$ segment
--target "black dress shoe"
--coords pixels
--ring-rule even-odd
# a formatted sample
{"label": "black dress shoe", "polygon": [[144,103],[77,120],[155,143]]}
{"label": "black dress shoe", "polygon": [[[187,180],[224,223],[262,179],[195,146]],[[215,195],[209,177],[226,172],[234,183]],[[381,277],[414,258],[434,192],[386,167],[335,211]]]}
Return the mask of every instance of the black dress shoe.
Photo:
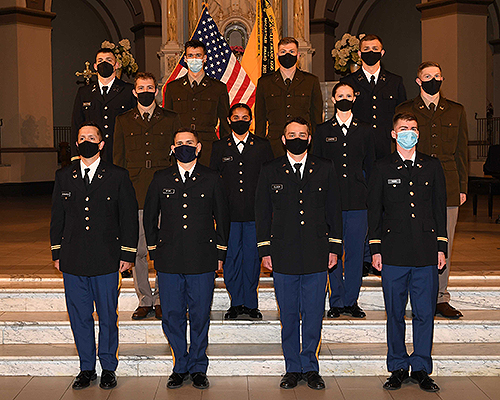
{"label": "black dress shoe", "polygon": [[174,389],[179,388],[183,385],[183,382],[189,378],[189,374],[188,372],[184,373],[180,373],[172,372],[172,373],[169,377],[166,387],[170,389]]}
{"label": "black dress shoe", "polygon": [[362,318],[366,317],[366,313],[355,303],[354,305],[350,306],[345,306],[343,310],[344,315],[345,314],[348,314],[355,318]]}
{"label": "black dress shoe", "polygon": [[280,383],[280,387],[284,389],[291,389],[297,386],[298,381],[302,380],[301,379],[301,375],[300,373],[292,372],[288,373],[288,371],[282,378]]}
{"label": "black dress shoe", "polygon": [[91,381],[92,381],[96,380],[97,376],[95,370],[84,370],[79,373],[74,382],[72,386],[73,389],[78,390],[83,389],[90,386]]}
{"label": "black dress shoe", "polygon": [[392,371],[392,372],[391,376],[387,379],[383,386],[384,389],[389,390],[396,390],[401,388],[402,383],[407,383],[409,380],[409,374],[408,370],[402,369],[398,369],[400,370]]}
{"label": "black dress shoe", "polygon": [[244,313],[244,306],[242,305],[238,305],[240,306],[231,306],[227,311],[224,316],[225,319],[235,319],[240,315]]}
{"label": "black dress shoe", "polygon": [[338,318],[344,312],[344,308],[342,307],[332,307],[328,310],[327,314],[327,317],[330,318]]}
{"label": "black dress shoe", "polygon": [[371,263],[366,261],[364,262],[363,263],[363,271],[362,276],[365,277],[369,275],[371,271],[372,267]]}
{"label": "black dress shoe", "polygon": [[153,316],[155,313],[153,306],[148,306],[150,307],[144,306],[139,306],[134,312],[132,316],[133,321],[134,320],[140,320]]}
{"label": "black dress shoe", "polygon": [[317,371],[310,371],[303,374],[304,377],[307,382],[308,387],[309,387],[316,390],[320,390],[325,389],[325,383],[323,379]]}
{"label": "black dress shoe", "polygon": [[248,314],[250,318],[256,319],[260,319],[260,321],[263,317],[262,314],[258,308],[253,308],[251,309],[247,307],[244,307],[244,314]]}
{"label": "black dress shoe", "polygon": [[197,373],[190,374],[193,382],[193,386],[198,389],[205,389],[209,387],[209,381],[205,373],[201,372],[197,372]]}
{"label": "black dress shoe", "polygon": [[412,371],[410,376],[412,381],[419,384],[419,387],[423,390],[427,392],[436,392],[440,390],[439,386],[434,382],[424,370],[420,370],[422,371]]}
{"label": "black dress shoe", "polygon": [[445,303],[438,303],[436,307],[436,315],[440,315],[446,318],[453,319],[458,319],[464,315],[460,312],[460,311],[456,309],[447,302],[443,302]]}
{"label": "black dress shoe", "polygon": [[117,386],[117,381],[116,376],[114,371],[107,370],[103,370],[101,376],[100,384],[99,386],[103,389],[111,389]]}

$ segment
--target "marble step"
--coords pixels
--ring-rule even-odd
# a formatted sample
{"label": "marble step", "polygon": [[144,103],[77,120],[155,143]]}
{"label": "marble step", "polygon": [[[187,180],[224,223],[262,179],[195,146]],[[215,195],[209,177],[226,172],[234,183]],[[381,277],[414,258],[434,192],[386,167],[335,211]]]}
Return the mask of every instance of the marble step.
{"label": "marble step", "polygon": [[[63,376],[75,376],[79,371],[79,365],[75,347],[71,344],[55,345],[44,345],[28,344],[20,345],[0,346],[0,375]],[[284,373],[284,363],[280,344],[228,345],[218,345],[210,344],[207,350],[209,358],[208,376],[230,376],[253,375],[279,376]],[[500,343],[453,345],[436,343],[433,348],[434,376],[497,376],[500,365]],[[325,376],[349,376],[388,375],[386,368],[386,345],[374,343],[368,344],[327,344],[323,342],[319,355],[320,373]],[[172,368],[172,358],[168,345],[164,344],[153,345],[127,344],[120,345],[119,354],[118,376],[169,376]],[[410,344],[407,351],[412,351]]]}
{"label": "marble step", "polygon": [[[0,288],[0,312],[26,312],[39,311],[44,312],[65,311],[66,307],[63,287],[56,282],[49,286],[47,281],[42,287],[34,287],[26,283],[14,282],[10,286],[4,283]],[[449,287],[453,305],[462,311],[473,310],[500,310],[500,283],[496,286],[485,286],[476,281],[476,286],[470,285],[455,285]],[[379,277],[366,282],[361,289],[359,299],[359,306],[367,311],[381,311],[385,309]],[[262,280],[259,291],[259,309],[264,310],[277,310],[274,290],[269,280]],[[119,309],[124,312],[133,312],[139,304],[133,287],[125,287],[120,290]],[[221,282],[217,282],[212,305],[212,310],[217,311],[227,310],[230,305],[228,293]],[[329,308],[328,300],[325,299],[325,309]],[[410,309],[410,302],[407,307]]]}
{"label": "marble step", "polygon": [[[67,314],[63,312],[5,312],[0,314],[0,322],[1,344],[58,344],[73,343],[73,338]],[[209,344],[272,344],[280,343],[281,328],[277,311],[265,311],[263,321],[243,319],[229,321],[223,320],[223,311],[213,311],[209,334]],[[500,310],[472,310],[465,313],[464,318],[457,320],[451,320],[435,317],[434,343],[491,343],[500,342]],[[369,311],[366,319],[355,319],[344,316],[337,319],[324,319],[322,337],[323,343],[386,343],[386,317],[384,311]],[[119,321],[120,331],[120,344],[161,344],[167,342],[161,327],[161,321],[154,319],[136,321],[130,320],[130,313],[121,312]],[[407,312],[407,323],[406,335],[407,341],[411,341],[412,334],[411,323],[411,312]],[[96,333],[98,328],[96,323]]]}

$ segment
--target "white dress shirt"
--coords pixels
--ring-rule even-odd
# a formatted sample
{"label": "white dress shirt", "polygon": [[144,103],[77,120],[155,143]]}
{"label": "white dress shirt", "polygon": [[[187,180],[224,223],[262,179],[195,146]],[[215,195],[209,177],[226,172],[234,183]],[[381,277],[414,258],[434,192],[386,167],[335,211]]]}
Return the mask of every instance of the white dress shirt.
{"label": "white dress shirt", "polygon": [[239,143],[242,142],[246,145],[249,135],[249,133],[247,133],[244,139],[240,141],[233,132],[231,133],[234,141],[239,152],[242,153],[244,146],[245,145],[241,144]]}
{"label": "white dress shirt", "polygon": [[350,127],[353,118],[353,114],[351,113],[350,117],[344,122],[341,121],[338,115],[336,115],[336,119],[340,127],[342,127],[342,125],[345,125],[346,129],[344,131],[343,127],[342,129],[344,136],[347,135],[347,132]]}
{"label": "white dress shirt", "polygon": [[182,181],[185,182],[186,178],[185,176],[185,172],[188,171],[189,172],[189,176],[190,178],[196,165],[196,161],[193,166],[188,170],[185,170],[183,167],[181,167],[179,163],[177,163],[179,171],[179,172],[181,176]]}
{"label": "white dress shirt", "polygon": [[362,67],[362,69],[364,73],[367,78],[368,82],[372,81],[371,80],[371,76],[373,75],[374,76],[375,84],[377,84],[380,72],[380,66],[379,68],[376,72],[372,74],[366,70]]}
{"label": "white dress shirt", "polygon": [[107,91],[108,95],[110,92],[110,90],[115,80],[115,78],[113,78],[113,80],[106,85],[103,85],[99,79],[98,82],[101,95],[103,95],[103,86],[107,86],[108,90]]}
{"label": "white dress shirt", "polygon": [[307,158],[307,151],[303,158],[299,161],[297,161],[293,160],[288,152],[287,153],[288,161],[292,167],[292,171],[295,175],[295,164],[297,163],[301,163],[301,168],[300,166],[299,171],[302,179],[304,173],[305,165]]}
{"label": "white dress shirt", "polygon": [[95,161],[90,165],[89,166],[85,165],[81,159],[80,158],[80,163],[82,178],[83,179],[85,175],[85,169],[88,168],[90,169],[88,174],[89,178],[89,182],[91,183],[101,160],[99,156],[96,161]]}

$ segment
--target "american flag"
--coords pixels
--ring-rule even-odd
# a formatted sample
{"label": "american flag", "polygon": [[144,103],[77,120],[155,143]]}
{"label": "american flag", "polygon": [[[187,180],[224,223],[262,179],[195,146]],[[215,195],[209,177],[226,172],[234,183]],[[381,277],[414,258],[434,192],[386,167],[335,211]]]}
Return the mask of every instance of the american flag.
{"label": "american flag", "polygon": [[[229,93],[230,105],[237,103],[244,103],[251,107],[254,105],[256,88],[243,68],[232,52],[229,45],[219,31],[217,25],[208,12],[207,6],[204,6],[201,16],[192,36],[190,40],[199,40],[204,43],[207,49],[207,61],[204,67],[207,75],[226,84]],[[166,87],[168,83],[183,76],[187,73],[187,65],[184,60],[184,52],[178,63],[163,88],[163,98],[165,95]]]}

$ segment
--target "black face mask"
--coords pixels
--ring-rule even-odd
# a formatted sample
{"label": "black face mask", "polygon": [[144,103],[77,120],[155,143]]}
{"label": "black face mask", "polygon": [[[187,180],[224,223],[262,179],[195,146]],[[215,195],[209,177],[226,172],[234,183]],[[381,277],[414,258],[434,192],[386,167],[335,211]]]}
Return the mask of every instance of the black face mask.
{"label": "black face mask", "polygon": [[353,101],[346,99],[336,100],[335,106],[337,110],[345,112],[351,110],[353,106]]}
{"label": "black face mask", "polygon": [[296,139],[286,139],[286,146],[287,150],[291,153],[295,155],[300,155],[304,153],[307,149],[309,144],[307,140],[303,140],[299,138],[294,138]]}
{"label": "black face mask", "polygon": [[114,70],[114,66],[111,64],[105,61],[103,61],[97,65],[97,70],[99,75],[104,78],[108,78],[109,77],[113,74]]}
{"label": "black face mask", "polygon": [[361,52],[361,58],[368,66],[372,66],[376,64],[381,58],[382,57],[381,52],[377,52],[370,51],[366,52]]}
{"label": "black face mask", "polygon": [[245,134],[249,130],[251,122],[252,121],[248,121],[240,120],[238,121],[231,121],[230,126],[231,128],[236,134],[241,135]]}
{"label": "black face mask", "polygon": [[174,148],[174,154],[177,160],[182,163],[188,163],[196,159],[197,158],[196,151],[197,150],[196,146],[185,145],[181,145]]}
{"label": "black face mask", "polygon": [[281,55],[278,58],[280,64],[283,68],[288,69],[292,67],[296,64],[297,60],[297,55],[293,55],[289,53],[285,53],[287,54]]}
{"label": "black face mask", "polygon": [[96,155],[99,151],[99,146],[100,142],[97,143],[88,141],[84,141],[80,143],[78,143],[78,150],[81,157],[86,158],[91,158]]}
{"label": "black face mask", "polygon": [[431,96],[432,96],[438,93],[440,89],[442,82],[442,80],[437,80],[434,78],[430,79],[432,80],[426,81],[422,81],[421,86],[424,91]]}
{"label": "black face mask", "polygon": [[155,98],[155,92],[140,92],[142,93],[137,93],[138,102],[144,107],[146,107],[150,106],[153,102]]}

